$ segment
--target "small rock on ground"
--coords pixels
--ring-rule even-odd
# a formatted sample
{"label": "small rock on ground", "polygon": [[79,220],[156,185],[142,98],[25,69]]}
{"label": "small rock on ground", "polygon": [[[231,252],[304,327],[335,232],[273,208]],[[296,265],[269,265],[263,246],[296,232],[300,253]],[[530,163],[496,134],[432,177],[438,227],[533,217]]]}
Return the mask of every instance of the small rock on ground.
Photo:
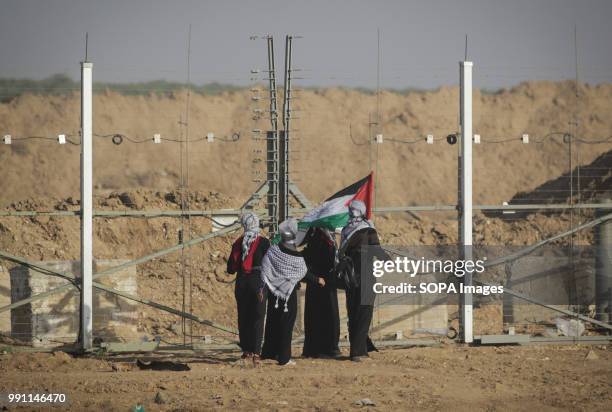
{"label": "small rock on ground", "polygon": [[360,406],[376,406],[375,402],[368,398],[363,398],[365,399],[360,399],[362,400],[355,401],[355,405]]}

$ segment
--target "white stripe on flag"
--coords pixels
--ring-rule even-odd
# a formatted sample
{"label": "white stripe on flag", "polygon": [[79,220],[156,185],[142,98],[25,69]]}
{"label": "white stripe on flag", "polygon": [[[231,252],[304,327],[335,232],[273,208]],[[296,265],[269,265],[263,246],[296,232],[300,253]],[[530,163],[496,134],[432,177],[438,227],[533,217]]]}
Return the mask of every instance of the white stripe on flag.
{"label": "white stripe on flag", "polygon": [[348,208],[347,204],[355,195],[355,193],[348,195],[329,200],[323,203],[314,209],[309,212],[302,220],[304,222],[310,222],[324,218],[330,216],[348,212]]}

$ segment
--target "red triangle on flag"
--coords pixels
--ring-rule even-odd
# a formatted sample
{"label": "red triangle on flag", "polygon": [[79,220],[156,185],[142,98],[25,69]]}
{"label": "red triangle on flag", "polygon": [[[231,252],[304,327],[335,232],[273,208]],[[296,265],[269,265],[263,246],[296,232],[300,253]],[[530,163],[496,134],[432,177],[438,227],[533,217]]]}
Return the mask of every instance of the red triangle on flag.
{"label": "red triangle on flag", "polygon": [[364,184],[360,187],[355,195],[351,200],[359,200],[365,203],[366,207],[366,215],[367,219],[371,219],[373,204],[374,181],[373,180],[373,170],[367,177],[367,179]]}

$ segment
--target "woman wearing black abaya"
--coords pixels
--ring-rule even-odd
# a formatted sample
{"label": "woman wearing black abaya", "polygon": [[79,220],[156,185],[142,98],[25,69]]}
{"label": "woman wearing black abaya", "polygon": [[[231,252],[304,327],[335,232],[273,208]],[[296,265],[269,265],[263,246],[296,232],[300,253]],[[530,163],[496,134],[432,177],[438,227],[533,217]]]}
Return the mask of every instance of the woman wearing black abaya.
{"label": "woman wearing black abaya", "polygon": [[[371,248],[368,252],[368,258],[376,257],[383,260],[389,259],[388,255],[381,249],[377,233],[372,224],[366,217],[366,206],[361,200],[353,200],[349,205],[349,219],[348,223],[341,232],[341,242],[339,254],[350,257],[352,261],[356,277],[360,282],[358,286],[351,287],[346,290],[346,298],[350,347],[350,357],[352,361],[359,362],[364,358],[368,358],[368,352],[377,350],[368,335],[373,313],[374,296],[370,289],[373,277],[372,273],[361,273],[364,246]],[[362,287],[366,293],[362,294]]]}
{"label": "woman wearing black abaya", "polygon": [[305,277],[306,283],[304,317],[305,337],[302,356],[307,357],[336,356],[340,354],[338,346],[340,331],[340,325],[337,292],[335,277],[331,274],[335,261],[336,247],[334,239],[327,229],[321,228],[311,228],[306,236],[307,245],[303,253],[309,272],[320,274],[321,277]]}

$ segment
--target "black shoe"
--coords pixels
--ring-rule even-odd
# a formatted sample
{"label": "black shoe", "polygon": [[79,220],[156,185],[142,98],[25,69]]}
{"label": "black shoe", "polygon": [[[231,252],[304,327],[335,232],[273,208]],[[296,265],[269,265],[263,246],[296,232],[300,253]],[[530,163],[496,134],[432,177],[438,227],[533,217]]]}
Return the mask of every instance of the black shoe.
{"label": "black shoe", "polygon": [[349,359],[353,362],[362,362],[362,358],[358,356],[354,356]]}

